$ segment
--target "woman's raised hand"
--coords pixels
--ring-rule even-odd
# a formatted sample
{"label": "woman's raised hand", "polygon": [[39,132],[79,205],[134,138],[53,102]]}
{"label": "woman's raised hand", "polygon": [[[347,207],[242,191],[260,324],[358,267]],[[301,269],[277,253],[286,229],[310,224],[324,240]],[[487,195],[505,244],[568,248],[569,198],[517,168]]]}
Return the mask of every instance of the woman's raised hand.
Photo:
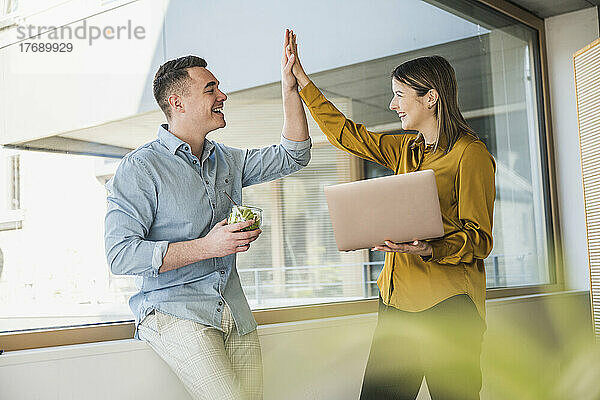
{"label": "woman's raised hand", "polygon": [[291,54],[294,56],[294,62],[292,68],[292,72],[296,78],[298,85],[302,88],[307,85],[310,81],[301,64],[299,59],[298,52],[298,46],[296,38],[296,34],[291,30],[286,29],[286,35],[288,36],[288,40]]}

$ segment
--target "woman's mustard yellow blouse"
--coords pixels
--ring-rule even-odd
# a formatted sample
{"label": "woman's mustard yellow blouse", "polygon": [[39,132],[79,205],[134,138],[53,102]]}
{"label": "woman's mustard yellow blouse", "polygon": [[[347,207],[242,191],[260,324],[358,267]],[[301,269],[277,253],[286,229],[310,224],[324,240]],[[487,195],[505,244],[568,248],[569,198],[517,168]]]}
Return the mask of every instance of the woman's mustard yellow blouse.
{"label": "woman's mustard yellow blouse", "polygon": [[466,293],[474,302],[481,316],[485,319],[485,296],[486,280],[483,260],[490,254],[493,246],[492,229],[495,194],[495,162],[483,142],[468,134],[463,134],[449,152],[445,154],[445,144],[441,140],[436,151],[426,149],[422,140],[417,140],[417,134],[381,134],[372,132],[346,118],[311,82],[300,91],[301,96],[320,128],[334,146],[360,157],[380,164],[399,174],[420,170],[431,169],[435,174],[445,234],[443,238],[428,241],[434,251],[431,258],[402,253],[386,253],[385,264],[377,282],[384,303],[401,310],[416,312],[427,309],[452,296]]}

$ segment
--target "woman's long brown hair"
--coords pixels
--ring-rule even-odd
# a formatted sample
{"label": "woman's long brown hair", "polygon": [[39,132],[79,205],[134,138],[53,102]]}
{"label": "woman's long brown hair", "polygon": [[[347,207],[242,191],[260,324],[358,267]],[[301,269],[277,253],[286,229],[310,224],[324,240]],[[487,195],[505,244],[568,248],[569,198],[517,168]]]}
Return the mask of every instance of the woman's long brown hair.
{"label": "woman's long brown hair", "polygon": [[[439,96],[434,109],[438,124],[438,138],[433,148],[437,149],[441,137],[446,145],[445,153],[448,153],[461,135],[467,133],[477,138],[477,135],[465,120],[459,109],[457,85],[454,69],[446,59],[440,56],[419,57],[397,66],[392,73],[392,77],[414,89],[419,97],[425,96],[432,88],[438,92]],[[420,132],[417,140],[423,139]]]}

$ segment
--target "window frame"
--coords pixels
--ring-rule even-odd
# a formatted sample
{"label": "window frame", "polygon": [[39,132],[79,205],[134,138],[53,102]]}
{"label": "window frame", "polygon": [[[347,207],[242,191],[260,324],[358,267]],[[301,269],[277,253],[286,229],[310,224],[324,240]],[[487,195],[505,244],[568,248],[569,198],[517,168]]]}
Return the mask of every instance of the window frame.
{"label": "window frame", "polygon": [[[7,181],[7,194],[6,198],[0,201],[0,231],[14,230],[21,229],[23,225],[24,215],[25,214],[21,203],[21,187],[20,164],[20,154],[16,152],[14,153],[11,152],[5,156],[3,161],[5,162]],[[15,172],[13,160],[19,165],[16,177],[12,175]],[[14,200],[15,196],[18,197],[18,207],[13,208],[14,204],[11,202]]]}
{"label": "window frame", "polygon": [[[540,117],[540,132],[542,156],[547,166],[547,185],[549,205],[549,222],[551,229],[549,248],[549,272],[552,284],[486,289],[486,299],[494,299],[554,292],[565,290],[564,279],[564,271],[558,209],[558,196],[556,182],[554,148],[553,144],[546,45],[545,25],[543,20],[528,12],[504,0],[472,0],[479,4],[495,10],[537,31],[539,51],[540,80],[539,84],[541,100],[539,113]],[[127,339],[133,338],[134,322],[105,323],[56,329],[4,333],[0,335],[0,350],[11,351],[68,345]],[[294,322],[315,319],[337,317],[377,312],[377,298],[351,301],[254,310],[253,315],[259,325]],[[357,166],[358,172],[363,170]]]}
{"label": "window frame", "polygon": [[19,11],[18,2],[16,7],[8,13],[8,5],[11,0],[0,0],[0,5],[2,5],[4,9],[0,10],[0,30],[15,25],[19,16],[18,11]]}

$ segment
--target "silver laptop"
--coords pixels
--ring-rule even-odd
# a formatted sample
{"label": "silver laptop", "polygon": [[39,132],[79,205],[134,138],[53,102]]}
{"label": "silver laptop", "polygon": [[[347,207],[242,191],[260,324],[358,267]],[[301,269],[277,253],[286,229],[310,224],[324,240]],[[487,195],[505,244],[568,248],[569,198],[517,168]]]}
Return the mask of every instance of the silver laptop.
{"label": "silver laptop", "polygon": [[329,186],[324,189],[338,249],[344,251],[370,248],[376,245],[383,245],[386,240],[397,242],[406,242],[442,237],[444,232],[435,177],[432,169],[347,183]]}

